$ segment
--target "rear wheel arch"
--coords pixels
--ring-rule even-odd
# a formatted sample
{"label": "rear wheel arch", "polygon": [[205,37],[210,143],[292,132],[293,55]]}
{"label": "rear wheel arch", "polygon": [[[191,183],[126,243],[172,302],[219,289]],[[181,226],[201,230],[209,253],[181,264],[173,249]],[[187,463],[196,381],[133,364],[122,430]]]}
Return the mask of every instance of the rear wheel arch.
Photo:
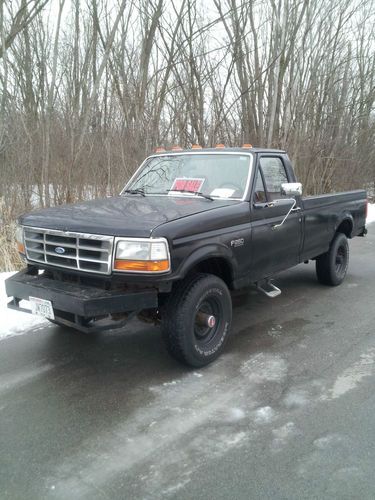
{"label": "rear wheel arch", "polygon": [[339,224],[336,229],[335,235],[337,233],[341,233],[345,234],[347,238],[351,238],[354,224],[353,219],[351,216],[346,216]]}

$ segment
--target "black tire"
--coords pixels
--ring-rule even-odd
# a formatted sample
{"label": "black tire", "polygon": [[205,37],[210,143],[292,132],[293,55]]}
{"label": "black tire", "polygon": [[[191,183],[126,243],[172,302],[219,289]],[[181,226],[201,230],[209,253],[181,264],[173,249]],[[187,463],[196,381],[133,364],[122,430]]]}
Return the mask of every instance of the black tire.
{"label": "black tire", "polygon": [[[227,286],[221,279],[214,275],[208,274],[197,274],[187,278],[176,285],[162,312],[162,331],[168,352],[176,359],[192,367],[202,367],[214,361],[222,352],[226,343],[230,330],[232,315],[232,306],[231,297]],[[213,315],[215,319],[213,326],[202,325],[202,315],[206,318]]]}
{"label": "black tire", "polygon": [[337,233],[332,241],[328,252],[319,256],[316,260],[316,272],[319,282],[325,285],[334,286],[340,285],[346,276],[349,262],[349,247],[346,235],[342,233]]}

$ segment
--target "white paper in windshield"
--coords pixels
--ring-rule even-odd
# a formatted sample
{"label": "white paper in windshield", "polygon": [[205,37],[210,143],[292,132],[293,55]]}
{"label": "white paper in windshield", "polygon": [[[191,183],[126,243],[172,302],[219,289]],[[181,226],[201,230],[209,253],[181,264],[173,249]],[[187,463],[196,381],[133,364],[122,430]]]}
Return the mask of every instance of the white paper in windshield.
{"label": "white paper in windshield", "polygon": [[210,194],[211,196],[215,196],[219,197],[228,198],[234,195],[235,190],[228,188],[215,188]]}

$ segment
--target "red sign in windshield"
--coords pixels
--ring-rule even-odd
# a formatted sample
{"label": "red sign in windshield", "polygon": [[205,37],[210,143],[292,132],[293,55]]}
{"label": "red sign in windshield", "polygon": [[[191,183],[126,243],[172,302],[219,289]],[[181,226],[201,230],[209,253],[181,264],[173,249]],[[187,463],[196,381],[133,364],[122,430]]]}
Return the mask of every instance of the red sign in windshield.
{"label": "red sign in windshield", "polygon": [[176,178],[173,183],[171,190],[172,191],[184,191],[199,192],[201,189],[205,179],[199,178]]}

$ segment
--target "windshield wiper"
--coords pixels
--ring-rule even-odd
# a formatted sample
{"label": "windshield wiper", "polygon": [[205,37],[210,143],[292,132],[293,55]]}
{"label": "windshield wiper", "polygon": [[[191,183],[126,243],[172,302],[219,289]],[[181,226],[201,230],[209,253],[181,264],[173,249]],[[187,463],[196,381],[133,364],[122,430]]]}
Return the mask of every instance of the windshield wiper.
{"label": "windshield wiper", "polygon": [[129,189],[123,190],[123,193],[136,194],[140,194],[141,196],[145,196],[145,193],[143,188],[137,188],[133,189]]}
{"label": "windshield wiper", "polygon": [[214,201],[214,198],[199,191],[188,190],[182,189],[168,189],[167,192],[176,191],[174,192],[188,193],[203,197],[204,198],[211,201]]}

